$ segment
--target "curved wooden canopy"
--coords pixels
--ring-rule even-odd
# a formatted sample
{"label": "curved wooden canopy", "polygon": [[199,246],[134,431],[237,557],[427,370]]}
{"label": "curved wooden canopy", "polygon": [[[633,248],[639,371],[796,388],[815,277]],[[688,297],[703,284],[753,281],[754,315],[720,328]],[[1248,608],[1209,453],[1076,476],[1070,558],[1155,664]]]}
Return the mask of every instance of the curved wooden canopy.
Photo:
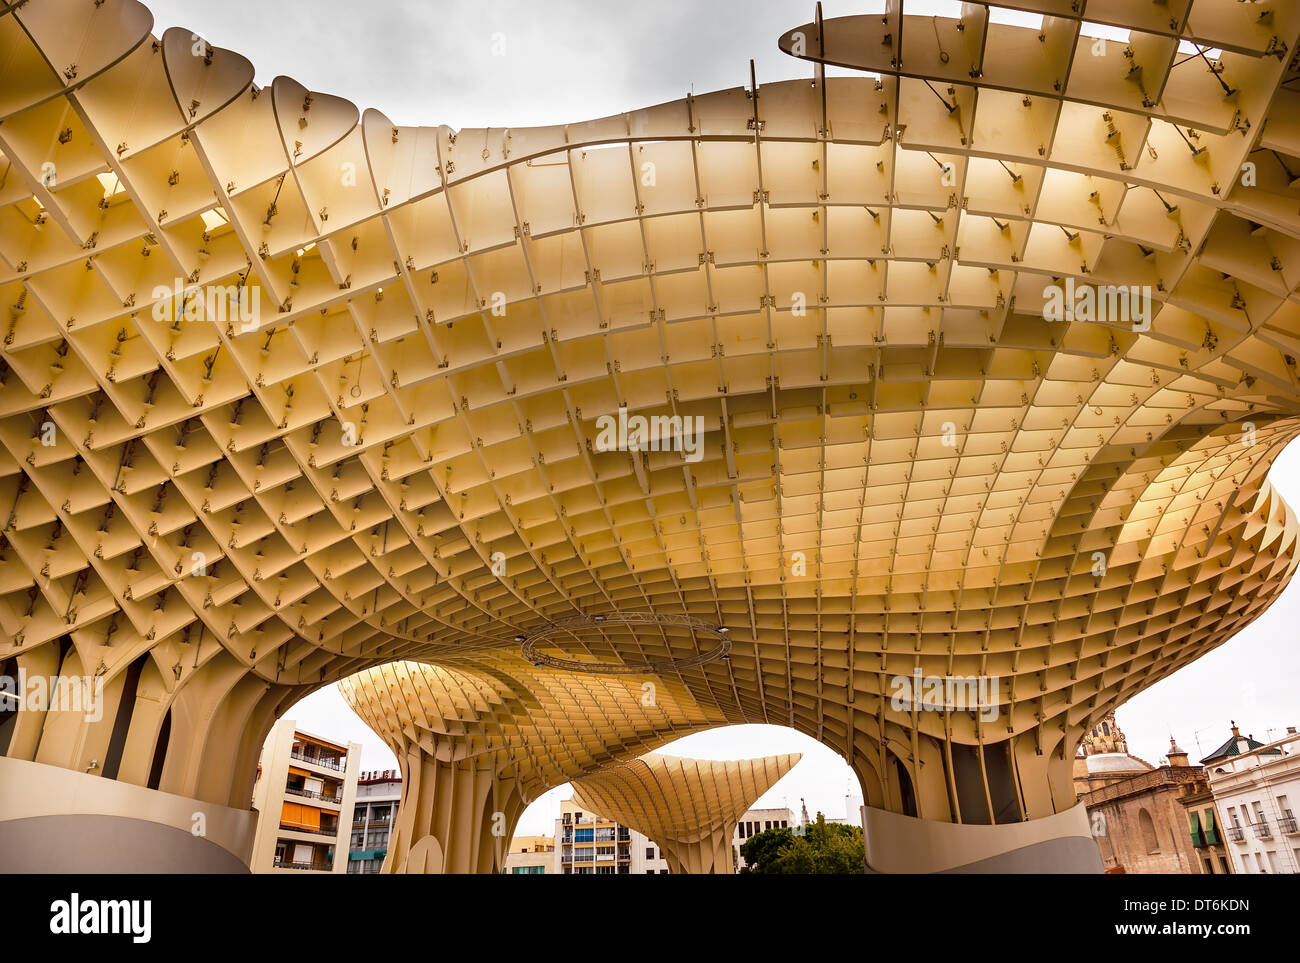
{"label": "curved wooden canopy", "polygon": [[[1273,458],[1299,430],[1300,104],[1294,60],[1300,8],[1283,2],[1088,3],[1087,16],[1129,30],[1128,42],[1094,40],[1062,0],[1023,0],[1040,28],[994,24],[983,3],[963,4],[963,21],[890,13],[807,25],[781,45],[815,62],[816,79],[720,91],[584,123],[533,129],[408,128],[282,77],[260,91],[243,57],[171,34],[151,39],[147,10],[132,0],[32,0],[0,9],[0,519],[0,658],[103,675],[120,695],[128,667],[143,665],[120,777],[145,782],[165,731],[163,789],[240,801],[254,746],[276,715],[309,689],[397,659],[439,664],[409,675],[496,691],[503,702],[530,705],[574,683],[520,659],[517,640],[553,620],[612,612],[684,613],[732,630],[731,656],[658,681],[683,713],[600,729],[640,688],[585,681],[606,694],[571,704],[549,739],[605,761],[660,742],[676,729],[743,721],[789,724],[837,748],[860,774],[870,803],[944,820],[964,818],[952,747],[974,747],[989,809],[999,808],[985,748],[1010,743],[1020,819],[1067,805],[1073,745],[1109,709],[1224,641],[1267,606],[1295,570],[1296,520],[1264,479]],[[890,681],[914,672],[1001,679],[998,716],[895,708]],[[1152,293],[1150,325],[1045,321],[1044,308],[1067,285],[1140,285]],[[557,649],[590,661],[662,662],[694,655],[695,641],[651,626],[579,633]],[[598,418],[629,413],[701,420],[701,452],[601,450]],[[7,750],[78,768],[107,750],[113,725],[40,739],[40,719],[23,718]],[[877,75],[824,79],[821,62],[846,64]]]}
{"label": "curved wooden canopy", "polygon": [[734,873],[732,838],[736,825],[747,810],[801,760],[799,754],[730,761],[708,761],[649,753],[627,763],[603,769],[574,783],[574,800],[587,809],[627,825],[658,843],[673,873]]}

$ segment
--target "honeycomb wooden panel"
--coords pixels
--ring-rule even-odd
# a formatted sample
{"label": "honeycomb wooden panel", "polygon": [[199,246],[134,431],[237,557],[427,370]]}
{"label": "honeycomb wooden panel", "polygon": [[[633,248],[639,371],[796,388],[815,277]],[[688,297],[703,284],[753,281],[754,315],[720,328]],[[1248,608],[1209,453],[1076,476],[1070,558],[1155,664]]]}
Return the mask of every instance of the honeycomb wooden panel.
{"label": "honeycomb wooden panel", "polygon": [[[1280,2],[1019,3],[1042,27],[1001,25],[973,2],[959,21],[903,13],[811,22],[780,37],[814,78],[710,93],[591,122],[534,129],[409,128],[283,77],[259,90],[246,59],[176,31],[155,39],[147,9],[132,0],[34,0],[0,6],[0,658],[4,670],[98,676],[109,700],[103,720],[71,725],[20,712],[0,723],[4,753],[79,770],[107,758],[117,779],[244,807],[258,748],[274,719],[309,691],[369,669],[349,690],[368,721],[416,759],[482,760],[489,785],[511,784],[511,813],[549,786],[640,755],[683,731],[744,721],[789,725],[835,748],[856,770],[869,806],[962,824],[1037,819],[1074,803],[1068,768],[1080,736],[1118,704],[1225,641],[1267,607],[1295,571],[1296,520],[1265,479],[1274,457],[1299,430],[1300,139],[1294,118],[1300,8]],[[518,642],[546,625],[580,616],[592,623],[552,646],[573,661],[684,664],[705,645],[693,634],[595,621],[622,612],[691,617],[731,631],[729,657],[656,675],[658,710],[643,713],[641,681],[604,682],[523,659]],[[992,706],[899,706],[900,678],[995,679]],[[1124,315],[1053,318],[1053,306],[1132,287]],[[493,842],[420,850],[411,865],[489,866]],[[608,446],[602,433],[634,419],[673,419],[677,428]],[[1127,42],[1092,38],[1084,19],[1128,30]],[[865,76],[826,79],[825,63],[857,67]]]}

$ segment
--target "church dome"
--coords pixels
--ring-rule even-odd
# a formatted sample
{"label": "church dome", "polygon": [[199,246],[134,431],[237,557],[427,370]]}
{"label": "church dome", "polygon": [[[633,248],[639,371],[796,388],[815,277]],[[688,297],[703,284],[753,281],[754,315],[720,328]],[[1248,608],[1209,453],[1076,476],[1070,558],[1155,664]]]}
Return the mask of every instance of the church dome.
{"label": "church dome", "polygon": [[1137,758],[1125,753],[1096,753],[1086,757],[1087,769],[1089,774],[1098,773],[1118,773],[1147,771],[1151,769],[1150,765]]}

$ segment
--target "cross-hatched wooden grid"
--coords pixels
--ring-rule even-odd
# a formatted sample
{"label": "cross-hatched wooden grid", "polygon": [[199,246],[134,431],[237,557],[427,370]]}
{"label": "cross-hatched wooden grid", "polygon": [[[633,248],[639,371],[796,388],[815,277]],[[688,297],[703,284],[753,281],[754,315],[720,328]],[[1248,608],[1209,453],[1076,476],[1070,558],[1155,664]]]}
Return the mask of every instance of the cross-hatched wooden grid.
{"label": "cross-hatched wooden grid", "polygon": [[[970,2],[959,20],[910,15],[894,0],[884,15],[817,20],[781,37],[782,47],[811,61],[814,79],[738,87],[584,123],[525,129],[409,128],[283,77],[259,89],[248,61],[175,28],[153,37],[151,14],[135,0],[32,0],[0,4],[0,649],[6,668],[99,674],[130,724],[114,750],[113,725],[7,718],[7,753],[78,768],[107,755],[118,778],[244,806],[258,745],[274,718],[310,689],[397,659],[424,662],[429,689],[503,685],[502,701],[530,703],[552,688],[586,692],[547,740],[588,760],[631,757],[681,729],[741,721],[793,725],[846,755],[873,805],[905,811],[909,778],[921,816],[964,821],[953,747],[1011,746],[1018,819],[1046,814],[1073,801],[1067,767],[1080,735],[1114,706],[1221,643],[1266,608],[1295,569],[1295,519],[1264,478],[1275,455],[1297,433],[1300,249],[1299,6],[1279,0],[1026,0],[1005,5],[1042,17],[1041,27],[1004,25]],[[659,681],[681,716],[605,728],[614,701],[638,713],[640,688],[529,668],[515,641],[555,619],[612,612],[680,613],[732,629],[731,656]],[[985,676],[1001,680],[999,717],[894,709],[890,681],[920,668],[927,676]],[[1066,284],[1148,286],[1151,325],[1045,321],[1051,287]],[[600,451],[599,418],[628,413],[703,419],[703,453]],[[695,654],[666,633],[625,628],[572,639],[572,658],[660,662]],[[1085,20],[1128,30],[1127,42],[1090,37]],[[860,71],[826,79],[823,61]],[[496,730],[465,723],[469,742]]]}

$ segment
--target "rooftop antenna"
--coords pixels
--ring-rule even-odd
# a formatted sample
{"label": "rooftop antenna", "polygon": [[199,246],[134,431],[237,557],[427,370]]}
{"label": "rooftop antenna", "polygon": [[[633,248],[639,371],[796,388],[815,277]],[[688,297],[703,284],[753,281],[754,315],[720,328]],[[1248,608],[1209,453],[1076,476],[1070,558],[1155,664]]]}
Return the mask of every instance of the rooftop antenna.
{"label": "rooftop antenna", "polygon": [[1210,729],[1215,728],[1215,726],[1211,725],[1194,731],[1193,736],[1198,748],[1198,758],[1204,758],[1205,753],[1199,739],[1199,734]]}

